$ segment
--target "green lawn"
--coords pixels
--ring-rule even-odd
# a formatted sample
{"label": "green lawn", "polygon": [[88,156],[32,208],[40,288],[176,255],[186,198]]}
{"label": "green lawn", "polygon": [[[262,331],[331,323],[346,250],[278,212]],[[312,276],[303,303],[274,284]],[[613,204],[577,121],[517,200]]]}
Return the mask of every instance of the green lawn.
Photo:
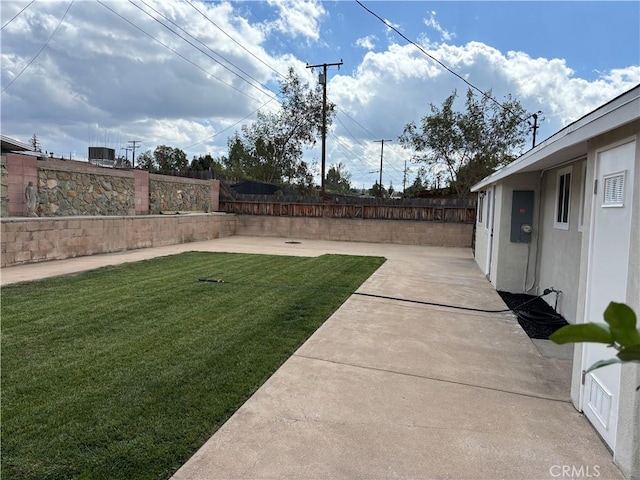
{"label": "green lawn", "polygon": [[[355,289],[385,261],[381,258],[328,255],[316,258],[193,252],[131,264],[104,268],[76,275],[2,287],[1,411],[2,415],[1,473],[2,479],[163,479],[175,472],[228,418],[347,298]],[[197,283],[198,278],[222,279],[225,283]]]}

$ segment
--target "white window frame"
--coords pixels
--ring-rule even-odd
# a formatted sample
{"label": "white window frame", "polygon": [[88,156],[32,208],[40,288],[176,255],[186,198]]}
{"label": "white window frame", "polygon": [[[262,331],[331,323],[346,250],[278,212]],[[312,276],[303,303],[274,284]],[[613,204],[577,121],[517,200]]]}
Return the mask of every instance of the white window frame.
{"label": "white window frame", "polygon": [[492,209],[493,205],[492,205],[494,197],[493,193],[494,191],[494,187],[492,187],[486,191],[486,209],[485,226],[484,224],[485,230],[489,231],[491,227],[491,219]]}
{"label": "white window frame", "polygon": [[569,225],[571,210],[571,184],[573,180],[572,172],[573,166],[569,166],[558,170],[556,178],[556,187],[554,199],[555,200],[554,223],[554,228],[562,230],[569,230]]}
{"label": "white window frame", "polygon": [[477,223],[479,224],[483,224],[483,219],[484,199],[486,194],[484,191],[480,191],[478,196],[477,215]]}
{"label": "white window frame", "polygon": [[582,232],[584,228],[585,213],[586,191],[587,188],[586,183],[587,163],[585,160],[582,164],[581,169],[582,176],[581,180],[580,201],[580,205],[578,225],[578,231]]}

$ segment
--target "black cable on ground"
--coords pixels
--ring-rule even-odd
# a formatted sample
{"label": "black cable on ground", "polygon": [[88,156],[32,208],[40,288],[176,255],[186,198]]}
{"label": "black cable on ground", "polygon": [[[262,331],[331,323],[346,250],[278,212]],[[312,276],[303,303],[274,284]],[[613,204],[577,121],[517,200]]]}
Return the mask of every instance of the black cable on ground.
{"label": "black cable on ground", "polygon": [[[510,312],[512,309],[491,310],[445,304],[433,302],[422,301],[381,295],[357,292],[353,292],[354,295],[364,296],[368,297],[384,299],[410,303],[448,308],[485,313],[503,313]],[[528,303],[533,300],[531,300],[524,303]]]}
{"label": "black cable on ground", "polygon": [[[361,292],[350,292],[351,295],[356,295],[395,301],[447,308],[484,313],[503,313],[512,312],[516,313],[524,306],[552,292],[545,291],[545,293],[534,297],[513,308],[508,308],[496,310],[483,309],[471,307],[416,300],[402,298]],[[197,283],[231,283],[220,279],[207,279],[201,278],[196,280]],[[257,286],[274,288],[274,285],[257,285],[253,284],[250,286]],[[230,282],[237,285],[249,285],[239,282]],[[288,288],[295,288],[295,285],[287,285]],[[284,287],[281,285],[277,287]]]}

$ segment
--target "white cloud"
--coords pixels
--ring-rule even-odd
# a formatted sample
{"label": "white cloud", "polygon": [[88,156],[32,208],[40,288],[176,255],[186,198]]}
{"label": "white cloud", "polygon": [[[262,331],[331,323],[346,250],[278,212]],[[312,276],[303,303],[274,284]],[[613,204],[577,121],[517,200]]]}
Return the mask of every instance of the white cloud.
{"label": "white cloud", "polygon": [[[254,84],[260,82],[277,91],[278,72],[285,73],[290,65],[307,82],[317,81],[296,47],[311,41],[316,49],[327,11],[316,1],[271,0],[271,21],[249,15],[243,3],[194,3],[215,25],[183,1],[158,1],[151,5],[188,31],[211,50],[190,39],[227,69],[173,34],[128,2],[105,2],[111,8],[201,68],[197,68],[96,2],[75,2],[63,24],[39,58],[2,95],[2,133],[26,141],[36,132],[44,149],[83,157],[89,144],[105,143],[117,149],[133,139],[143,141],[142,150],[165,143],[182,148],[198,143],[187,152],[189,158],[200,153],[225,154],[226,141],[269,97],[228,70],[233,70]],[[370,187],[378,178],[381,145],[373,140],[393,139],[385,146],[383,184],[393,181],[395,188],[401,187],[405,162],[411,155],[396,142],[405,125],[429,113],[429,103],[439,105],[455,88],[462,97],[468,86],[414,47],[392,42],[381,52],[380,39],[364,32],[348,39],[344,46],[357,45],[358,62],[339,71],[332,69],[328,84],[329,99],[338,105],[338,117],[332,126],[327,145],[328,165],[344,162],[356,185]],[[422,37],[435,31],[442,37],[440,44],[426,40],[423,45],[429,52],[482,90],[492,90],[498,100],[509,94],[520,100],[528,111],[544,111],[539,139],[547,136],[640,82],[640,66],[634,65],[603,72],[594,80],[579,78],[563,58],[534,58],[522,51],[504,52],[480,42],[451,46],[444,37],[451,34],[431,15],[426,21]],[[3,89],[28,62],[52,33],[67,4],[63,2],[36,2],[2,31],[1,69]],[[8,20],[24,6],[16,2],[0,2],[0,15]],[[319,144],[306,155],[310,161],[319,159]],[[412,182],[417,168],[412,164],[408,181]],[[288,53],[275,55],[271,47]],[[276,101],[264,108],[276,107]]]}
{"label": "white cloud", "polygon": [[377,37],[374,35],[368,35],[368,36],[360,38],[357,39],[355,43],[356,46],[363,48],[367,50],[373,50],[375,47],[375,42],[377,41]]}
{"label": "white cloud", "polygon": [[436,12],[434,11],[429,12],[429,17],[424,20],[424,24],[428,27],[433,29],[439,33],[442,41],[449,41],[455,38],[455,33],[450,32],[445,29],[437,22],[436,17]]}
{"label": "white cloud", "polygon": [[[375,139],[387,138],[397,140],[405,125],[430,113],[429,104],[441,105],[445,98],[455,89],[459,93],[461,107],[468,85],[445,70],[412,46],[392,44],[385,52],[368,52],[353,75],[336,75],[329,84],[330,97],[345,114],[338,113],[347,129],[339,122],[335,122],[335,135],[343,145],[351,145],[349,154],[344,148],[332,147],[333,162],[342,161],[351,172],[362,172],[353,176],[355,182],[366,183],[369,188],[377,178],[377,173],[364,174],[371,168],[375,169],[376,148],[370,144]],[[429,52],[463,77],[485,91],[492,90],[494,97],[499,100],[511,93],[531,113],[542,109],[544,120],[538,138],[546,138],[569,123],[640,83],[640,66],[635,66],[611,71],[592,82],[576,77],[563,59],[532,58],[523,52],[503,52],[479,42],[471,42],[464,46],[441,45]],[[404,162],[411,154],[403,150],[396,144],[389,145],[389,158],[385,144],[384,180],[388,172],[397,187],[403,176]],[[362,130],[350,121],[347,115],[365,121],[369,134],[362,134]],[[353,131],[361,134],[362,142],[355,142],[352,136]],[[412,164],[413,172],[409,181],[413,181],[417,167]]]}
{"label": "white cloud", "polygon": [[277,7],[279,14],[279,19],[269,25],[272,27],[295,38],[301,36],[312,40],[316,40],[320,39],[319,24],[320,19],[326,14],[325,10],[320,2],[315,0],[267,0],[270,5]]}

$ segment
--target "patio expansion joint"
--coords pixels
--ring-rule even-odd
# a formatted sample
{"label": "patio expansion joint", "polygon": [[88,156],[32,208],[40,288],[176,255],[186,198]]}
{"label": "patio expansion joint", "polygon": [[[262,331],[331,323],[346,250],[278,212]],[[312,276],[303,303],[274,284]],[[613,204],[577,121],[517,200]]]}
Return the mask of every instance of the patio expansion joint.
{"label": "patio expansion joint", "polygon": [[497,388],[470,383],[428,376],[394,370],[355,364],[305,355],[298,353],[294,353],[293,356],[310,360],[355,368],[392,374],[440,382],[455,385],[486,390],[503,393],[524,397],[532,398],[554,402],[571,404],[570,399],[557,398],[539,395],[523,392],[514,391]]}

